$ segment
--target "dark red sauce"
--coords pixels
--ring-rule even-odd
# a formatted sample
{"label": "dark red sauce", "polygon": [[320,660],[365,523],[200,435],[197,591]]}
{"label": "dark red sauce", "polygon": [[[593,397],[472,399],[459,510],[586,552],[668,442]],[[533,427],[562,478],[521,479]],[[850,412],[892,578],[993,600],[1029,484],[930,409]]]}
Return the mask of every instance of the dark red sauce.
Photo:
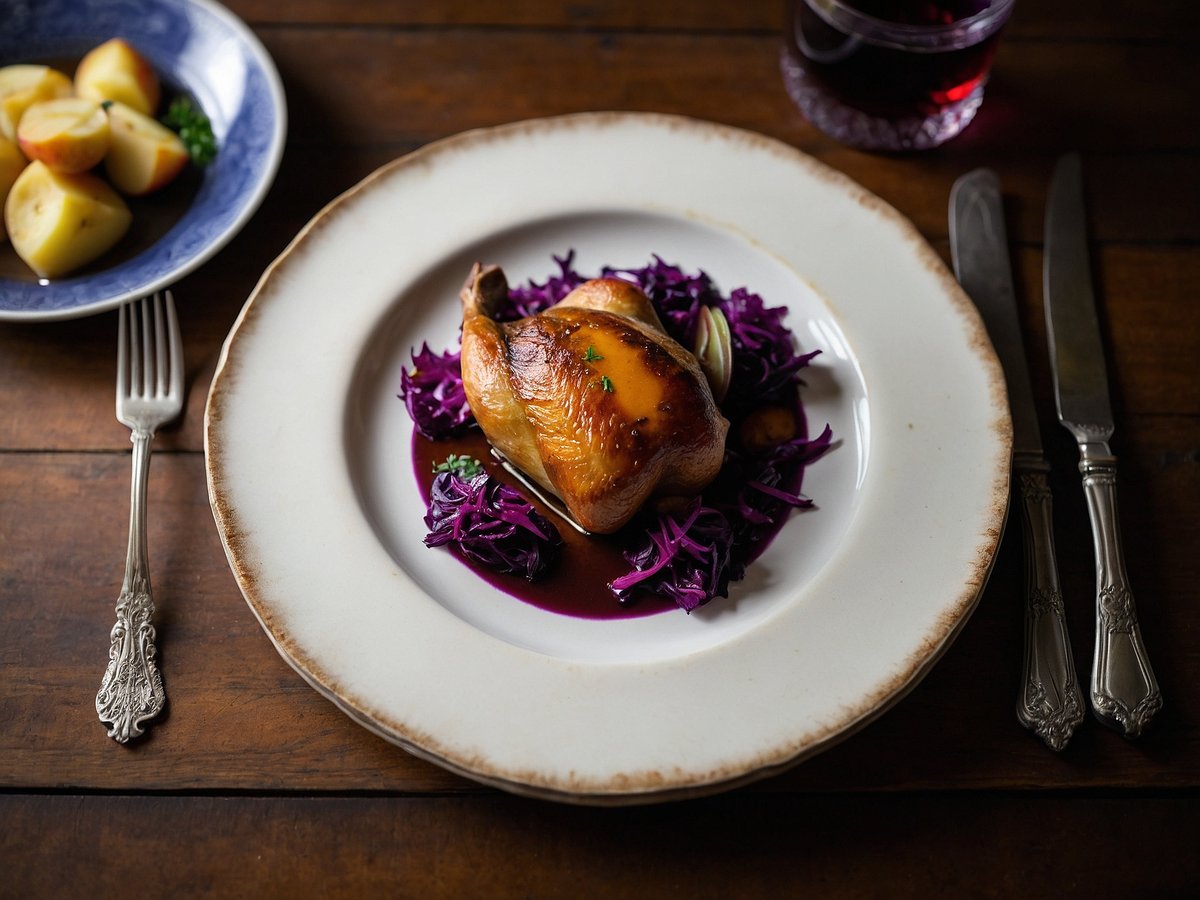
{"label": "dark red sauce", "polygon": [[[434,467],[451,454],[466,455],[480,461],[491,476],[515,488],[557,527],[565,542],[560,557],[551,570],[534,582],[509,574],[492,571],[467,559],[451,544],[447,548],[482,579],[504,593],[544,610],[573,617],[601,620],[638,618],[673,611],[683,614],[672,600],[642,593],[626,604],[621,603],[608,588],[609,582],[631,570],[622,550],[641,543],[636,522],[614,535],[582,535],[547,508],[494,460],[486,440],[478,429],[471,429],[463,435],[434,441],[414,432],[412,451],[414,472],[423,501],[428,504]],[[751,558],[758,558],[778,532],[778,527],[752,549]],[[799,492],[803,473],[802,467],[784,488]],[[801,420],[800,434],[807,433]]]}

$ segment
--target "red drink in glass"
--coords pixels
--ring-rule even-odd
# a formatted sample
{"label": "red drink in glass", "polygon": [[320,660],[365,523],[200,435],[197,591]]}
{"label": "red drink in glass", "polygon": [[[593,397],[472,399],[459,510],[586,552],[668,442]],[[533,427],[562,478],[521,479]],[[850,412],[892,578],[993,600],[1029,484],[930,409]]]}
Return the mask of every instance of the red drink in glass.
{"label": "red drink in glass", "polygon": [[983,90],[1002,28],[1010,15],[1013,0],[791,0],[782,65],[787,90],[812,123],[842,142],[865,149],[908,150],[934,147],[960,132],[971,121],[982,100]]}

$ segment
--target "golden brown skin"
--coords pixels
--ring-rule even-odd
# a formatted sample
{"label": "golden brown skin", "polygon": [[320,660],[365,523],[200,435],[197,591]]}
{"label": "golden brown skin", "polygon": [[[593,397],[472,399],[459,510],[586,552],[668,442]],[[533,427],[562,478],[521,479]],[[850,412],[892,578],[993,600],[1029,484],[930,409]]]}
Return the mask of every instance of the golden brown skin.
{"label": "golden brown skin", "polygon": [[573,517],[588,531],[608,534],[620,528],[651,498],[698,494],[716,475],[722,463],[728,422],[720,413],[696,359],[666,334],[648,298],[635,286],[617,279],[596,279],[579,286],[556,305],[535,316],[504,324],[492,320],[493,306],[508,293],[502,270],[475,264],[463,290],[462,376],[469,405],[489,442],[535,481],[561,498]]}

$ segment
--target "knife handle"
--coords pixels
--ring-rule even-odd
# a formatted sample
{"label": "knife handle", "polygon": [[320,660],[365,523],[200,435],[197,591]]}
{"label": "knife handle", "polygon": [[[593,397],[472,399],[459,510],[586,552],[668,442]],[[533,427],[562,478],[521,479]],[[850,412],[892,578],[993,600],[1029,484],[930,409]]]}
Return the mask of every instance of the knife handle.
{"label": "knife handle", "polygon": [[1022,684],[1017,706],[1017,715],[1022,724],[1036,733],[1053,751],[1063,750],[1083,716],[1083,701],[1068,635],[1056,561],[1052,525],[1052,499],[1047,476],[1050,467],[1041,458],[1017,463],[1015,467],[1023,517],[1026,600],[1024,616],[1025,635]]}
{"label": "knife handle", "polygon": [[1116,477],[1116,459],[1103,443],[1101,453],[1093,442],[1084,448],[1079,466],[1093,532],[1097,579],[1095,651],[1092,672],[1091,700],[1095,716],[1105,724],[1122,731],[1127,738],[1137,738],[1162,704],[1161,694],[1145,648],[1125,567],[1117,514]]}

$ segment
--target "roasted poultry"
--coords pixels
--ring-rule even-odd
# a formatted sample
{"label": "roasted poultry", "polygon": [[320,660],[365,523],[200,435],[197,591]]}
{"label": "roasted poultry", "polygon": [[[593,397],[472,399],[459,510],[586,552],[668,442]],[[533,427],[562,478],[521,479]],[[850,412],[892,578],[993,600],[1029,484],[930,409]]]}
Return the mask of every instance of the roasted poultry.
{"label": "roasted poultry", "polygon": [[505,323],[495,322],[492,312],[508,294],[508,283],[500,268],[475,265],[463,289],[462,378],[468,402],[488,441],[516,467],[559,498],[579,524],[590,532],[612,533],[628,522],[650,498],[696,495],[717,475],[722,463],[728,422],[719,412],[708,383],[695,358],[666,334],[647,296],[633,284],[617,279],[596,279],[580,285],[556,305],[532,317]]}

